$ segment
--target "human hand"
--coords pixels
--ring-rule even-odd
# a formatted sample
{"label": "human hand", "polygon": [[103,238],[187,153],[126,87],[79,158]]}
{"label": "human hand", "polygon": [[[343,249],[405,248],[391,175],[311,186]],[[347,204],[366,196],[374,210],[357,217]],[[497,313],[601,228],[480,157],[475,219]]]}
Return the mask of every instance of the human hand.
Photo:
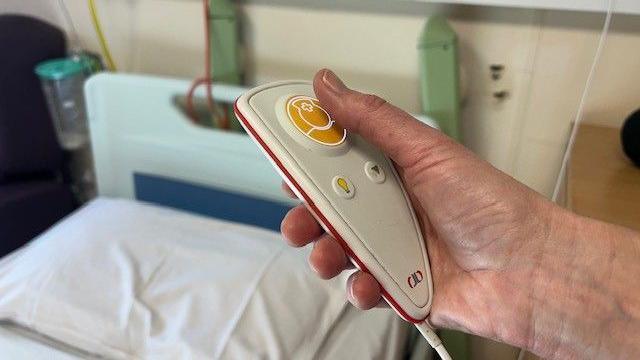
{"label": "human hand", "polygon": [[[358,134],[383,151],[393,160],[411,198],[426,240],[434,285],[434,297],[429,321],[435,326],[457,329],[524,347],[534,348],[540,354],[555,346],[551,340],[532,345],[535,321],[533,314],[541,307],[536,292],[540,287],[540,263],[547,262],[550,242],[563,237],[559,229],[577,222],[573,216],[479,158],[459,144],[376,96],[363,94],[349,89],[329,70],[321,70],[314,78],[314,90],[319,100],[335,121],[353,133]],[[335,239],[324,232],[305,207],[301,205],[289,211],[282,224],[282,233],[287,242],[294,246],[302,246],[314,242],[309,263],[322,278],[332,278],[349,266],[346,254]],[[371,275],[358,271],[349,278],[347,292],[350,302],[362,309],[372,308],[381,301],[380,286]]]}
{"label": "human hand", "polygon": [[[515,255],[527,247],[535,236],[544,236],[537,214],[547,214],[546,204],[540,196],[492,167],[440,132],[422,124],[406,113],[375,96],[362,94],[346,88],[332,72],[325,70],[318,73],[314,80],[314,87],[317,97],[336,122],[380,148],[395,162],[421,222],[428,249],[436,292],[430,319],[434,325],[461,328],[472,327],[460,314],[491,313],[478,310],[488,307],[487,299],[494,299],[496,288],[490,285],[519,259]],[[337,242],[328,234],[322,234],[322,230],[304,206],[299,206],[291,211],[283,221],[282,229],[285,239],[296,247],[315,241],[309,262],[321,277],[328,278],[335,276],[347,267],[347,257]],[[374,307],[380,301],[380,288],[371,275],[358,271],[350,278],[348,295],[355,305],[363,309]]]}

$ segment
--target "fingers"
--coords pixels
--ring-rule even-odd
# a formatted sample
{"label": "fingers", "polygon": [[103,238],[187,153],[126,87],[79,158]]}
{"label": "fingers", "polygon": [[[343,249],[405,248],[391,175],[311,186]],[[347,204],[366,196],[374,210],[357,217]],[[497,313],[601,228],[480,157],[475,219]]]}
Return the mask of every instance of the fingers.
{"label": "fingers", "polygon": [[282,190],[283,190],[288,197],[295,199],[297,199],[297,195],[293,192],[286,182],[283,181],[281,185]]}
{"label": "fingers", "polygon": [[[309,212],[302,204],[289,211],[282,222],[281,229],[285,241],[290,245],[296,247],[302,247],[314,241],[314,246],[309,258],[309,263],[313,270],[323,279],[329,279],[336,276],[346,269],[352,268],[344,249],[340,245],[331,235],[324,233],[320,226]],[[351,275],[347,283],[348,300],[360,309],[370,309],[377,306],[381,300],[380,286],[372,275],[359,271]]]}
{"label": "fingers", "polygon": [[314,246],[309,258],[309,262],[311,266],[320,278],[329,279],[335,277],[348,267],[348,259],[344,251],[335,239],[328,234],[323,234],[314,244]]}
{"label": "fingers", "polygon": [[304,205],[298,205],[290,210],[285,216],[281,224],[281,232],[286,242],[290,245],[296,247],[303,247],[319,237],[323,233],[322,229]]}
{"label": "fingers", "polygon": [[401,166],[405,166],[415,158],[414,151],[417,143],[439,143],[445,141],[453,142],[443,134],[420,122],[407,113],[376,96],[361,93],[347,88],[339,78],[330,70],[324,69],[318,72],[314,79],[314,89],[316,94],[323,106],[339,124],[361,136],[384,151],[397,163]]}
{"label": "fingers", "polygon": [[328,234],[324,233],[321,228],[310,213],[303,205],[299,205],[288,212],[283,221],[281,227],[281,231],[286,242],[290,245],[296,247],[302,247],[314,241],[314,246],[309,258],[309,263],[320,278],[329,279],[336,276],[341,272],[349,267],[349,261],[344,251],[335,239]]}
{"label": "fingers", "polygon": [[353,305],[363,310],[367,310],[378,306],[381,300],[381,289],[379,284],[372,275],[361,271],[358,271],[351,275],[347,282],[347,292],[349,300]]}

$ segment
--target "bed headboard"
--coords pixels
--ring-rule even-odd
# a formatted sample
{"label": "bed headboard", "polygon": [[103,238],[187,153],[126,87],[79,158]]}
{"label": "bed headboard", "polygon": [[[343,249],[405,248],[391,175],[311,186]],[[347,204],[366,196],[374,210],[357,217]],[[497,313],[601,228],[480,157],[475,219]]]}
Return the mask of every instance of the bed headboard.
{"label": "bed headboard", "polygon": [[[286,197],[280,189],[281,179],[258,149],[246,135],[195,126],[174,104],[173,97],[185,94],[190,84],[186,81],[133,75],[103,73],[88,79],[85,88],[85,93],[92,147],[99,195],[143,200],[211,216],[260,226],[277,230],[282,216],[296,202]],[[240,95],[245,88],[221,85],[214,87],[213,96],[230,100]]]}

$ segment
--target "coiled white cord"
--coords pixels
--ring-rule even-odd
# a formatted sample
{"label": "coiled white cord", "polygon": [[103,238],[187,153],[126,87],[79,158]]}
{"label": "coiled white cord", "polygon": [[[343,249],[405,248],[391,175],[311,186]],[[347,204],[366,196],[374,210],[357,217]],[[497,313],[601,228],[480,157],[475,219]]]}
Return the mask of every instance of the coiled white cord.
{"label": "coiled white cord", "polygon": [[441,340],[437,335],[432,327],[425,321],[420,323],[415,324],[416,327],[423,336],[427,341],[431,347],[435,350],[442,360],[453,360],[449,354],[443,344]]}

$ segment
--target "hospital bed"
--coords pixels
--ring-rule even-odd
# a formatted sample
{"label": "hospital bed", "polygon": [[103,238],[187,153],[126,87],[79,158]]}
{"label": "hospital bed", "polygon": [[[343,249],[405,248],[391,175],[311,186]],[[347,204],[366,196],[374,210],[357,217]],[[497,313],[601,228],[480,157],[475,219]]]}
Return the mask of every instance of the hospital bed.
{"label": "hospital bed", "polygon": [[[189,85],[186,81],[117,74],[100,74],[89,80],[85,89],[99,197],[21,249],[0,260],[0,358],[22,359],[131,358],[173,359],[178,358],[299,358],[310,359],[427,358],[428,352],[413,330],[387,308],[361,312],[349,305],[344,295],[345,274],[328,282],[317,279],[305,262],[309,249],[291,249],[284,245],[277,233],[282,216],[296,202],[283,195],[278,176],[247,136],[192,125],[175,104],[175,97],[184,94]],[[230,101],[245,89],[220,85],[213,88],[215,98]]]}

